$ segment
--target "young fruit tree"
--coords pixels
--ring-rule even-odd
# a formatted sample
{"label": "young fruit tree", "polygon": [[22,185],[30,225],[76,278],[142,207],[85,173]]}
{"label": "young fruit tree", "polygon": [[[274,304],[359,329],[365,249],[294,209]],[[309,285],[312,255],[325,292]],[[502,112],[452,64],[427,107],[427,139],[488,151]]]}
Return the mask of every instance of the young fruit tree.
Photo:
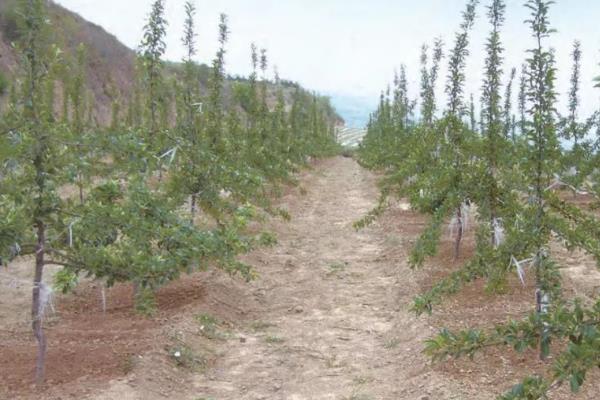
{"label": "young fruit tree", "polygon": [[31,313],[32,329],[38,345],[35,374],[37,383],[41,383],[44,377],[46,340],[43,323],[52,290],[43,280],[45,266],[49,264],[48,255],[53,253],[51,244],[59,229],[64,203],[58,192],[60,185],[66,182],[62,172],[69,157],[61,142],[67,139],[63,127],[54,119],[52,98],[44,95],[52,77],[49,73],[53,66],[61,62],[59,50],[48,42],[48,24],[44,0],[23,0],[18,3],[20,38],[18,48],[22,56],[22,67],[19,85],[7,116],[10,125],[4,140],[10,150],[3,155],[2,168],[1,208],[3,215],[0,231],[1,255],[3,260],[8,260],[19,254],[34,256],[34,275],[32,289],[32,306]]}
{"label": "young fruit tree", "polygon": [[510,321],[488,330],[472,329],[459,332],[444,330],[436,337],[427,342],[426,352],[436,359],[441,359],[451,356],[471,356],[489,346],[509,346],[520,352],[530,348],[538,348],[542,360],[549,356],[552,342],[567,343],[555,358],[548,375],[544,377],[536,375],[526,378],[500,399],[546,399],[549,393],[566,382],[574,392],[578,391],[590,369],[598,365],[599,356],[596,342],[600,336],[597,326],[598,303],[585,308],[581,301],[566,299],[562,296],[560,271],[558,265],[552,258],[550,243],[554,235],[571,248],[581,248],[599,260],[600,244],[596,238],[600,225],[595,218],[562,200],[551,189],[551,183],[558,170],[560,155],[555,117],[555,79],[554,54],[546,48],[546,41],[552,32],[548,18],[551,1],[541,0],[529,0],[526,5],[532,17],[527,21],[531,28],[537,46],[530,51],[527,61],[527,86],[525,90],[528,107],[526,112],[528,116],[524,124],[527,141],[526,157],[521,167],[527,179],[525,187],[526,195],[520,211],[522,237],[531,253],[528,260],[515,262],[516,266],[522,273],[522,266],[527,263],[533,271],[536,284],[536,310],[522,321]]}
{"label": "young fruit tree", "polygon": [[[306,163],[306,158],[337,150],[329,125],[335,116],[327,99],[312,96],[296,85],[290,113],[286,113],[281,92],[278,106],[274,111],[262,100],[262,121],[265,125],[256,147],[265,146],[264,154],[273,153],[273,158],[294,160],[271,165],[277,174],[255,168],[231,149],[243,148],[245,132],[240,134],[241,121],[248,116],[224,95],[232,81],[224,72],[225,48],[228,32],[226,16],[221,16],[218,52],[212,68],[195,64],[194,5],[187,2],[184,38],[187,54],[183,64],[167,69],[162,60],[167,23],[164,17],[164,1],[154,0],[137,59],[138,84],[132,90],[127,117],[122,121],[117,95],[113,96],[111,128],[105,129],[96,125],[93,98],[88,91],[86,47],[80,45],[74,55],[66,53],[53,43],[53,22],[46,10],[53,5],[43,0],[17,0],[19,34],[14,46],[22,57],[0,124],[0,258],[4,265],[19,255],[33,260],[31,323],[37,344],[36,381],[43,382],[47,342],[44,329],[44,319],[53,291],[44,267],[51,265],[63,268],[53,275],[54,289],[68,293],[82,277],[100,280],[106,288],[120,282],[134,285],[136,310],[148,315],[157,309],[155,291],[184,274],[215,267],[248,280],[255,276],[253,269],[236,258],[256,246],[274,243],[272,235],[249,228],[248,223],[257,218],[261,206],[268,210],[267,188],[277,183],[273,176],[283,176]],[[63,112],[56,112],[58,81],[62,76]],[[269,96],[274,86],[263,76],[263,100]],[[280,135],[291,142],[285,149],[276,144]],[[281,132],[268,129],[275,119]],[[208,82],[201,77],[200,70],[208,71]],[[206,98],[200,92],[208,86]],[[176,108],[171,102],[176,93]]]}
{"label": "young fruit tree", "polygon": [[[599,305],[565,297],[561,287],[561,270],[552,253],[557,242],[570,250],[578,248],[600,260],[600,222],[591,213],[563,200],[556,190],[563,182],[557,180],[564,172],[566,163],[577,171],[576,189],[592,172],[592,156],[565,158],[571,152],[589,152],[592,146],[584,139],[598,118],[594,115],[583,123],[578,120],[580,45],[574,46],[569,112],[566,118],[557,118],[555,80],[555,54],[547,45],[552,32],[549,22],[549,11],[553,1],[530,0],[525,4],[531,15],[528,21],[535,47],[530,50],[519,81],[518,116],[512,116],[512,86],[517,71],[511,70],[502,100],[503,52],[500,31],[504,21],[505,3],[501,0],[490,0],[486,12],[492,28],[485,47],[486,57],[481,99],[481,120],[475,133],[474,106],[468,111],[462,99],[469,28],[472,24],[475,2],[469,2],[449,62],[450,73],[446,91],[449,99],[446,112],[440,120],[432,119],[427,109],[431,73],[427,67],[427,49],[423,51],[421,81],[421,120],[401,131],[403,145],[394,144],[387,97],[382,95],[379,107],[371,117],[367,135],[358,153],[364,166],[383,171],[382,198],[377,208],[355,225],[359,227],[375,219],[385,208],[385,198],[390,195],[408,196],[413,208],[432,215],[429,225],[417,240],[409,261],[412,266],[421,265],[426,257],[436,254],[442,226],[451,216],[455,234],[455,245],[460,242],[465,199],[476,207],[475,255],[414,299],[413,310],[418,314],[432,312],[434,306],[473,281],[484,277],[490,293],[504,290],[509,282],[508,276],[514,272],[523,283],[530,275],[535,279],[534,310],[524,319],[499,324],[491,328],[471,329],[455,332],[445,329],[437,336],[426,342],[426,351],[435,361],[450,357],[471,356],[490,346],[509,346],[520,352],[533,348],[547,364],[550,351],[557,351],[546,375],[528,377],[500,398],[505,399],[547,399],[549,393],[567,382],[573,391],[578,391],[588,372],[600,364],[597,342],[600,337],[598,326]],[[569,136],[580,148],[569,151],[560,147],[559,133]]]}

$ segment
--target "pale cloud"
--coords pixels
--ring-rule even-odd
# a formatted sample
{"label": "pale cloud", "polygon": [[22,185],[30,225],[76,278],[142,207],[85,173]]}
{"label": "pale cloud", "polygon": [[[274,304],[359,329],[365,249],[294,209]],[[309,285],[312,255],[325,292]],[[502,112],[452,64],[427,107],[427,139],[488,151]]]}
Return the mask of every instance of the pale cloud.
{"label": "pale cloud", "polygon": [[[283,77],[301,82],[307,87],[332,96],[351,97],[370,105],[376,104],[378,94],[391,80],[394,70],[404,63],[407,67],[413,95],[417,94],[420,46],[423,42],[432,42],[437,35],[444,39],[447,49],[451,46],[465,0],[255,0],[229,0],[213,1],[197,0],[198,60],[209,64],[215,52],[219,13],[224,12],[229,16],[231,34],[227,56],[228,73],[247,74],[249,70],[249,47],[251,42],[268,49],[271,63],[277,65]],[[551,45],[557,49],[558,79],[557,91],[567,93],[571,66],[570,56],[572,41],[579,38],[583,45],[582,80],[583,115],[599,108],[600,91],[592,89],[591,78],[600,74],[599,60],[600,38],[597,27],[600,7],[587,0],[560,0],[553,8],[550,21],[558,31],[551,39]],[[138,43],[151,0],[57,0],[63,5],[105,28],[132,48]],[[528,29],[522,22],[528,17],[522,0],[508,0],[507,19],[502,38],[506,48],[506,68],[519,67],[525,56],[525,50],[532,45]],[[478,97],[484,58],[483,45],[489,28],[481,4],[474,32],[468,69],[467,93],[474,93]],[[180,41],[184,0],[166,0],[169,25],[167,59],[179,60],[183,53]],[[441,75],[439,91],[442,97],[445,74]]]}

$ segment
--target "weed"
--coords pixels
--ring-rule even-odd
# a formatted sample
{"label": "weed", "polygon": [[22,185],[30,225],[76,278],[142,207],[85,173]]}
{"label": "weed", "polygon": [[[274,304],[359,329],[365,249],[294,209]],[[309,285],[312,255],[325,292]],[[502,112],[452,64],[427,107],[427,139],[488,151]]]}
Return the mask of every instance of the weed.
{"label": "weed", "polygon": [[279,344],[284,342],[286,340],[278,336],[270,335],[265,338],[266,343],[271,344]]}
{"label": "weed", "polygon": [[150,317],[154,315],[157,309],[157,305],[155,295],[152,289],[140,287],[139,286],[136,288],[135,299],[135,308],[136,312],[143,316]]}
{"label": "weed", "polygon": [[6,92],[8,88],[9,84],[8,79],[1,70],[0,73],[0,95],[4,95]]}
{"label": "weed", "polygon": [[168,353],[170,357],[175,363],[179,367],[185,368],[191,370],[197,371],[206,368],[207,362],[205,358],[195,353],[191,347],[184,343],[180,343],[167,349]]}
{"label": "weed", "polygon": [[325,363],[328,369],[329,368],[340,368],[344,366],[344,363],[337,360],[337,356],[335,355],[328,357],[325,358]]}
{"label": "weed", "polygon": [[368,383],[373,381],[373,377],[358,376],[353,379],[353,382],[356,387],[352,391],[351,395],[348,397],[344,397],[343,400],[372,400],[373,398],[372,396],[361,392],[362,392],[362,387]]}
{"label": "weed", "polygon": [[205,337],[209,339],[219,339],[223,337],[218,331],[218,322],[216,318],[208,314],[198,314],[195,318],[199,325],[200,334]]}
{"label": "weed", "polygon": [[279,208],[277,211],[277,213],[283,220],[287,222],[291,221],[291,215],[288,210]]}
{"label": "weed", "polygon": [[344,272],[348,265],[348,262],[344,262],[338,261],[329,265],[327,275],[330,276],[335,275],[339,276],[342,272]]}
{"label": "weed", "polygon": [[354,377],[353,381],[356,385],[361,386],[373,381],[373,378],[371,377],[359,376],[355,378]]}
{"label": "weed", "polygon": [[121,368],[122,372],[126,375],[132,372],[137,364],[138,363],[138,359],[135,355],[131,354],[127,354],[123,359],[121,362]]}
{"label": "weed", "polygon": [[276,235],[270,232],[263,232],[260,234],[259,241],[260,245],[263,246],[268,247],[273,246],[277,244],[277,240]]}
{"label": "weed", "polygon": [[358,393],[358,391],[353,391],[353,393],[348,397],[344,397],[343,400],[371,400],[374,398],[370,395],[362,393]]}
{"label": "weed", "polygon": [[262,321],[255,321],[251,323],[250,327],[253,331],[257,332],[259,331],[263,331],[267,330],[267,329],[275,326],[274,324]]}
{"label": "weed", "polygon": [[384,345],[384,348],[389,350],[392,349],[397,348],[400,343],[400,340],[397,338],[392,338],[388,340],[387,340]]}

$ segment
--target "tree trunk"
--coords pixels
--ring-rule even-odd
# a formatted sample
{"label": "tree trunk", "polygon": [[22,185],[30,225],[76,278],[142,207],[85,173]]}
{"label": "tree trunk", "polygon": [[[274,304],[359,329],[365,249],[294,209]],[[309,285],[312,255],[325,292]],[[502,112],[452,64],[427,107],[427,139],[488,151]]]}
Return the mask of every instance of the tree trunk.
{"label": "tree trunk", "polygon": [[[496,193],[497,193],[495,184],[494,182],[492,188],[490,199],[490,224],[492,231],[491,240],[491,244],[492,248],[497,248],[500,244],[497,235],[497,229],[499,229],[496,224],[499,224],[497,217],[496,198]],[[495,182],[495,177],[493,177],[494,181]]]}
{"label": "tree trunk", "polygon": [[[571,151],[575,152],[578,148],[578,138],[576,137],[575,136],[573,150]],[[574,186],[573,190],[573,194],[575,199],[577,198],[577,192],[578,188]],[[577,166],[575,166],[575,176],[577,177],[579,173],[579,171],[577,168]]]}
{"label": "tree trunk", "polygon": [[80,204],[83,205],[84,203],[83,183],[83,177],[81,173],[79,173],[78,176],[78,180],[79,196]]}
{"label": "tree trunk", "polygon": [[42,282],[44,264],[45,246],[45,226],[43,222],[37,221],[37,238],[34,282],[33,289],[32,312],[32,327],[33,333],[38,343],[38,349],[37,353],[35,378],[37,386],[42,384],[44,380],[45,370],[46,339],[43,328],[43,308],[41,296]]}
{"label": "tree trunk", "polygon": [[107,305],[106,297],[106,288],[104,282],[102,282],[100,286],[101,286],[101,290],[100,288],[101,294],[101,299],[102,311],[105,315],[106,311],[106,303]]}
{"label": "tree trunk", "polygon": [[458,260],[460,253],[460,246],[463,234],[463,229],[462,210],[462,206],[459,205],[457,209],[456,215],[457,221],[457,233],[455,241],[454,254],[454,260]]}
{"label": "tree trunk", "polygon": [[191,221],[190,221],[193,226],[195,218],[196,210],[196,194],[192,194],[191,199],[190,209],[191,217]]}
{"label": "tree trunk", "polygon": [[[547,314],[550,303],[550,297],[548,293],[542,289],[541,273],[544,266],[542,265],[543,261],[543,256],[541,250],[537,254],[535,262],[536,274],[536,311],[539,316]],[[540,360],[544,360],[547,358],[545,349],[548,345],[549,335],[549,327],[544,323],[540,333],[539,350],[539,354]]]}
{"label": "tree trunk", "polygon": [[[536,288],[536,312],[540,315],[547,314],[550,301],[550,299],[548,294],[540,288]],[[545,323],[540,332],[539,355],[540,360],[544,360],[547,358],[545,348],[549,339],[549,328]]]}
{"label": "tree trunk", "polygon": [[496,235],[496,224],[495,215],[494,217],[492,212],[492,215],[490,219],[490,226],[492,231],[491,240],[491,245],[494,249],[498,247],[498,241]]}

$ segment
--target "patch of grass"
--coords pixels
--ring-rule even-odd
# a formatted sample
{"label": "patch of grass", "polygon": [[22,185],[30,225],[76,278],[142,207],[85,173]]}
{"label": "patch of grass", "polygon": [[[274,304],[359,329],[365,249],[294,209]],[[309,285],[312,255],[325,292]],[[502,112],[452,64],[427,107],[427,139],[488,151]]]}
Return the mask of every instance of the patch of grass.
{"label": "patch of grass", "polygon": [[200,334],[205,337],[212,340],[215,339],[222,339],[223,335],[219,333],[218,328],[218,320],[214,317],[209,314],[202,313],[196,316],[195,318],[199,325]]}
{"label": "patch of grass", "polygon": [[375,398],[368,394],[364,393],[362,387],[368,383],[373,381],[373,377],[358,376],[353,379],[354,386],[356,386],[352,391],[349,397],[344,397],[343,400],[372,400]]}
{"label": "patch of grass", "polygon": [[278,336],[270,335],[265,338],[266,343],[271,344],[280,344],[284,342],[286,340]]}
{"label": "patch of grass", "polygon": [[397,338],[391,338],[384,343],[384,348],[389,350],[392,349],[397,348],[400,343],[400,340]]}
{"label": "patch of grass", "polygon": [[288,222],[292,219],[291,215],[288,210],[280,208],[277,209],[277,213],[284,221]]}
{"label": "patch of grass", "polygon": [[357,385],[361,386],[373,381],[373,377],[359,376],[353,379],[354,384]]}
{"label": "patch of grass", "polygon": [[134,369],[138,362],[138,358],[136,355],[128,354],[123,358],[123,359],[120,366],[123,373],[126,375],[132,372],[133,372]]}
{"label": "patch of grass", "polygon": [[196,354],[191,347],[184,343],[180,343],[167,349],[169,356],[174,362],[177,366],[183,368],[195,371],[200,371],[206,368],[207,364],[207,360],[200,355]]}
{"label": "patch of grass", "polygon": [[353,391],[353,392],[350,396],[346,397],[343,397],[343,400],[372,400],[375,398],[372,396],[367,394],[361,393],[356,392],[358,391]]}
{"label": "patch of grass", "polygon": [[336,355],[332,355],[334,356],[326,357],[325,359],[325,363],[327,368],[332,368],[330,369],[336,368],[340,368],[344,366],[346,364],[345,363],[338,360]]}
{"label": "patch of grass", "polygon": [[364,278],[365,274],[365,273],[360,272],[356,271],[349,273],[349,277],[357,279],[361,279]]}
{"label": "patch of grass", "polygon": [[349,264],[348,262],[337,261],[328,265],[328,270],[327,274],[328,276],[337,275],[345,271]]}
{"label": "patch of grass", "polygon": [[157,304],[155,294],[153,290],[149,288],[138,287],[135,294],[135,309],[138,314],[148,317],[152,317],[156,312],[157,308]]}
{"label": "patch of grass", "polygon": [[259,237],[259,245],[267,247],[271,247],[277,244],[277,238],[275,234],[270,232],[261,232],[260,236]]}
{"label": "patch of grass", "polygon": [[0,95],[4,95],[7,91],[9,84],[8,79],[5,74],[1,71],[0,72]]}
{"label": "patch of grass", "polygon": [[250,327],[254,332],[264,331],[270,328],[275,326],[274,324],[262,321],[255,321],[251,323]]}

